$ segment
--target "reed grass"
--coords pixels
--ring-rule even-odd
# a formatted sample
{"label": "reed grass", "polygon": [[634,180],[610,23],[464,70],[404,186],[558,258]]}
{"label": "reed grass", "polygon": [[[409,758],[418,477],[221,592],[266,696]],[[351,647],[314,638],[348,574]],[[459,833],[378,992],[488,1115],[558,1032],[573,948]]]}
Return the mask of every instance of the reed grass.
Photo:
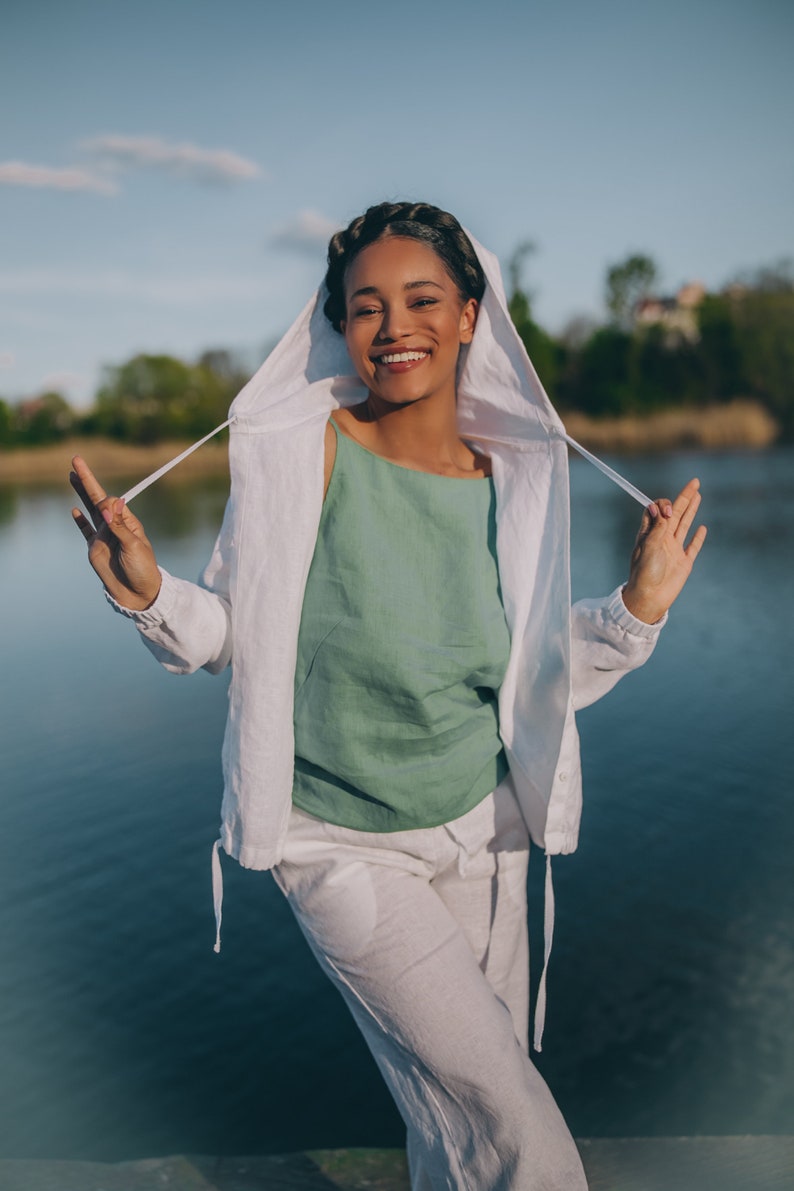
{"label": "reed grass", "polygon": [[[590,450],[621,453],[664,451],[685,447],[712,450],[743,448],[761,449],[772,445],[779,436],[779,425],[758,402],[737,399],[732,402],[695,409],[672,409],[643,416],[595,419],[574,410],[563,417],[568,432]],[[120,480],[139,480],[186,448],[186,442],[162,442],[147,446],[137,446],[100,438],[85,438],[41,447],[0,451],[0,484],[67,484],[72,455],[81,454],[104,483],[117,485]],[[225,443],[209,443],[187,459],[165,478],[165,482],[204,476],[228,476],[228,454]]]}

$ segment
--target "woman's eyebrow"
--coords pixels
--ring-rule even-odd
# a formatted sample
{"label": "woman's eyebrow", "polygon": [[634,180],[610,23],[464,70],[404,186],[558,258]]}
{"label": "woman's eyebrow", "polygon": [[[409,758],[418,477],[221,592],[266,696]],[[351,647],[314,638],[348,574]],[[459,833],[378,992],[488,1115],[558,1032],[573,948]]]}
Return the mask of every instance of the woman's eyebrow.
{"label": "woman's eyebrow", "polygon": [[[409,282],[404,285],[403,289],[407,291],[428,286],[432,286],[443,290],[443,286],[436,282],[428,279],[429,280],[417,280]],[[374,295],[379,293],[379,287],[370,285],[358,289],[351,294],[348,300],[351,300],[359,296],[370,295]]]}
{"label": "woman's eyebrow", "polygon": [[348,301],[359,296],[375,294],[378,292],[377,287],[373,286],[368,286],[364,287],[361,287],[350,295]]}

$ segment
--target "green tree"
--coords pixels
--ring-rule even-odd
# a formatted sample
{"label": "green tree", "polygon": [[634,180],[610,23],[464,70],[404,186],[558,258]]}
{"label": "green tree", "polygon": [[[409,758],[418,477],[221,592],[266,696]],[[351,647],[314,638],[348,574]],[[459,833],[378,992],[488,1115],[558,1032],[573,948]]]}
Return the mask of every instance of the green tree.
{"label": "green tree", "polygon": [[14,436],[13,417],[11,408],[5,400],[0,399],[0,447],[8,447],[12,445]]}
{"label": "green tree", "polygon": [[197,364],[189,364],[172,356],[139,354],[120,366],[107,369],[90,422],[97,432],[134,443],[148,443],[169,437],[199,437],[225,419],[229,404],[247,378],[230,353],[218,349],[202,354]]}
{"label": "green tree", "polygon": [[632,373],[632,337],[617,327],[603,327],[595,331],[577,354],[569,369],[565,393],[566,403],[593,416],[615,416],[634,411],[636,404]]}
{"label": "green tree", "polygon": [[195,367],[197,399],[194,418],[194,431],[197,436],[208,432],[227,417],[228,409],[233,399],[248,380],[248,374],[239,360],[226,349],[213,349],[202,353]]}
{"label": "green tree", "polygon": [[631,373],[634,389],[634,408],[639,412],[675,405],[693,404],[702,400],[703,388],[700,362],[695,345],[682,336],[670,336],[661,325],[657,324],[633,335],[631,346]]}
{"label": "green tree", "polygon": [[648,256],[641,254],[633,254],[620,263],[608,267],[606,279],[606,305],[612,321],[617,327],[626,332],[632,330],[637,303],[651,293],[658,280],[658,271],[655,262]]}
{"label": "green tree", "polygon": [[135,443],[149,443],[165,437],[177,436],[186,431],[186,411],[192,399],[192,380],[190,367],[180,360],[169,356],[140,354],[120,366],[107,369],[104,383],[97,394],[96,407],[96,422],[98,431],[112,437]]}
{"label": "green tree", "polygon": [[726,294],[710,294],[705,297],[698,310],[699,342],[696,349],[700,364],[705,399],[715,401],[724,401],[743,393],[749,392],[749,386],[745,376],[742,349],[732,301]]}
{"label": "green tree", "polygon": [[511,318],[543,385],[551,397],[555,395],[561,360],[561,350],[555,342],[533,319],[531,308],[531,295],[523,286],[523,270],[525,259],[536,250],[532,241],[523,241],[515,250],[508,263],[508,273],[510,288],[508,307]]}
{"label": "green tree", "polygon": [[750,393],[760,399],[780,422],[786,437],[794,437],[794,280],[790,266],[785,263],[780,266],[759,270],[747,286],[728,287],[743,373]]}
{"label": "green tree", "polygon": [[59,392],[49,391],[19,403],[13,411],[13,438],[22,445],[42,445],[63,440],[71,432],[74,420],[74,415],[66,399]]}

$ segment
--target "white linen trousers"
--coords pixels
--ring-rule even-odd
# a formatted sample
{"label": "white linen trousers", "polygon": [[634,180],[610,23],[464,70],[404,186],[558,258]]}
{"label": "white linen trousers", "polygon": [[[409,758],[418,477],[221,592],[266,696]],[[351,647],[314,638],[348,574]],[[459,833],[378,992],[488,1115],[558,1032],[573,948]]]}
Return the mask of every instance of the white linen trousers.
{"label": "white linen trousers", "polygon": [[282,862],[272,871],[316,957],[347,1003],[387,1083],[407,1127],[409,1164],[413,1191],[581,1191],[587,1184],[574,1141],[547,1087],[528,1056],[529,976],[526,891],[529,837],[509,779],[461,819],[433,828],[374,834],[336,826],[293,808]]}

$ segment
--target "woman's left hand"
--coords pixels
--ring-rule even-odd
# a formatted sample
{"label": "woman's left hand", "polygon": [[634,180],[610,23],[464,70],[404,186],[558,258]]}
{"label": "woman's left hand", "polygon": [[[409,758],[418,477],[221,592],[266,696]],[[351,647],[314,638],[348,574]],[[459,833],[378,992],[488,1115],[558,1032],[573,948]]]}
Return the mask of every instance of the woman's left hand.
{"label": "woman's left hand", "polygon": [[682,490],[673,502],[664,499],[653,502],[644,512],[632,555],[629,580],[623,590],[623,603],[637,618],[648,623],[654,623],[660,619],[676,599],[687,580],[706,537],[706,526],[699,526],[687,546],[686,539],[700,503],[699,480],[693,478]]}

